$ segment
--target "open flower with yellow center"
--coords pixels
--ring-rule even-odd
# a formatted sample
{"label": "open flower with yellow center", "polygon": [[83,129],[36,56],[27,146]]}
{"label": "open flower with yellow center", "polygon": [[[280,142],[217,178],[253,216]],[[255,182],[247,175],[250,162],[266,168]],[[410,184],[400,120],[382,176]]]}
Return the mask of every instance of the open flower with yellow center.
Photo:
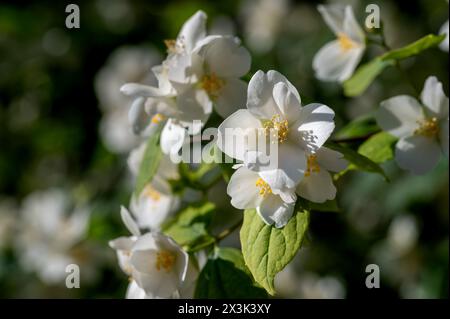
{"label": "open flower with yellow center", "polygon": [[261,178],[269,184],[274,195],[290,194],[303,177],[307,168],[306,154],[313,153],[321,147],[331,134],[334,128],[334,111],[327,106],[316,103],[307,105],[302,107],[298,91],[283,75],[276,71],[269,71],[265,73],[258,70],[249,82],[247,102],[247,109],[241,109],[231,115],[219,126],[217,143],[219,148],[229,156],[242,162],[249,169],[259,173]]}
{"label": "open flower with yellow center", "polygon": [[280,195],[274,194],[269,184],[257,173],[242,166],[234,172],[227,187],[227,192],[231,199],[231,204],[238,209],[255,209],[264,222],[269,225],[273,225],[278,228],[284,227],[291,217],[293,213],[296,198],[294,189],[291,189],[289,193],[285,192]]}
{"label": "open flower with yellow center", "polygon": [[335,34],[337,39],[330,42],[321,48],[315,56],[313,62],[313,68],[318,79],[325,81],[335,81],[342,82],[350,78],[361,59],[365,49],[365,36],[363,31],[356,20],[351,6],[333,5],[319,5],[318,9],[327,24]]}
{"label": "open flower with yellow center", "polygon": [[121,211],[121,216],[124,223],[133,236],[127,237],[121,237],[114,240],[109,243],[111,247],[117,251],[120,266],[130,279],[130,283],[127,290],[127,298],[139,299],[148,298],[192,298],[192,291],[191,287],[198,277],[198,271],[190,259],[189,255],[174,241],[163,234],[156,232],[149,232],[142,235],[138,225],[126,209],[122,206]]}
{"label": "open flower with yellow center", "polygon": [[315,153],[307,155],[307,166],[304,177],[296,187],[296,191],[297,195],[310,201],[318,203],[322,203],[328,200],[333,200],[336,195],[336,188],[333,183],[332,177],[330,172],[339,172],[343,170],[347,167],[348,163],[343,157],[344,156],[340,153],[325,147],[320,147]]}
{"label": "open flower with yellow center", "polygon": [[427,78],[421,96],[421,103],[411,96],[404,95],[396,96],[382,102],[379,110],[377,114],[377,123],[382,129],[399,138],[399,140],[396,145],[395,156],[395,160],[401,168],[408,170],[415,174],[423,174],[429,171],[435,167],[440,159],[442,152],[448,159],[449,137],[449,100],[443,90],[442,83],[439,82],[436,77],[432,76]]}
{"label": "open flower with yellow center", "polygon": [[[164,222],[174,214],[179,207],[181,201],[180,197],[172,192],[169,180],[175,180],[180,178],[177,164],[173,163],[169,156],[165,155],[161,160],[155,175],[152,180],[151,183],[147,184],[139,196],[133,195],[130,204],[130,210],[139,227],[152,230],[159,230]],[[128,159],[128,164],[131,171],[136,177],[145,151],[146,143],[143,143],[136,149],[132,151]]]}

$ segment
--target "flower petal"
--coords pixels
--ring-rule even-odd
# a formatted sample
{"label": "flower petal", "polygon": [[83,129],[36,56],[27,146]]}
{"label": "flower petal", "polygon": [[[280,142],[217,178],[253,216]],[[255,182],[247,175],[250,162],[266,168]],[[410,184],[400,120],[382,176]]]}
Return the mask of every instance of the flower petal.
{"label": "flower petal", "polygon": [[329,172],[323,169],[318,172],[312,172],[309,176],[305,176],[302,180],[297,187],[296,191],[298,195],[304,198],[313,202],[319,203],[323,203],[327,200],[331,200],[335,198],[336,194],[336,189],[333,183],[331,176]]}
{"label": "flower petal", "polygon": [[238,78],[247,74],[250,69],[251,59],[249,52],[242,46],[235,41],[230,37],[218,37],[203,47],[200,53],[204,58],[206,66],[210,73],[212,73],[220,77],[236,77]]}
{"label": "flower petal", "polygon": [[408,170],[417,175],[426,173],[435,167],[440,159],[441,151],[440,147],[434,139],[419,135],[414,135],[412,136],[400,139],[396,145],[395,158],[398,165],[402,168]]}
{"label": "flower petal", "polygon": [[128,286],[127,288],[126,295],[126,299],[146,299],[147,297],[145,291],[141,288],[138,285],[135,280],[132,280]]}
{"label": "flower petal", "polygon": [[229,183],[227,187],[227,193],[231,198],[231,204],[235,207],[239,209],[248,209],[257,207],[261,199],[259,192],[259,188],[256,186],[256,182],[259,178],[258,174],[250,170],[245,167],[241,167],[233,173],[230,179]]}
{"label": "flower petal", "polygon": [[170,119],[166,124],[163,129],[161,133],[160,141],[161,149],[163,153],[168,155],[177,154],[180,150],[185,142],[187,133],[185,128]]}
{"label": "flower petal", "polygon": [[296,88],[279,72],[272,70],[268,71],[265,75],[264,71],[258,70],[251,79],[248,86],[247,107],[252,114],[258,118],[263,119],[270,119],[277,114],[282,114],[281,111],[278,107],[273,98],[273,91],[275,84],[280,82],[285,83],[291,93],[295,96],[298,101],[300,101],[300,97]]}
{"label": "flower petal", "polygon": [[141,233],[136,223],[133,219],[128,211],[125,207],[121,206],[121,210],[120,212],[122,220],[125,225],[130,232],[132,234],[135,236],[139,236]]}
{"label": "flower petal", "polygon": [[168,93],[158,88],[150,86],[137,83],[125,83],[120,89],[120,91],[124,94],[128,96],[139,97],[164,97],[168,96]]}
{"label": "flower petal", "polygon": [[349,49],[342,49],[339,41],[335,40],[335,41],[330,42],[321,48],[314,57],[313,62],[313,68],[317,78],[323,81],[334,81],[343,82],[350,78],[360,61],[364,51],[364,47],[357,47]]}
{"label": "flower petal", "polygon": [[286,84],[282,82],[279,82],[275,84],[273,91],[273,97],[282,114],[285,116],[283,117],[287,119],[292,123],[298,120],[300,116],[301,107],[301,103],[293,93],[291,92]]}
{"label": "flower petal", "polygon": [[203,11],[199,10],[191,17],[185,22],[180,31],[178,35],[177,40],[182,43],[187,52],[191,52],[194,48],[198,42],[206,36],[206,23],[207,15]]}
{"label": "flower petal", "polygon": [[317,157],[317,161],[320,166],[324,168],[328,171],[339,172],[345,169],[349,164],[347,160],[345,160],[343,154],[323,146],[316,152]]}
{"label": "flower petal", "polygon": [[247,83],[239,79],[231,78],[227,78],[224,87],[220,91],[217,99],[215,102],[215,110],[221,117],[226,118],[239,109],[244,107],[246,102],[247,87]]}
{"label": "flower petal", "polygon": [[400,95],[381,102],[380,107],[376,115],[377,124],[385,131],[399,138],[405,137],[413,134],[419,125],[418,121],[424,120],[424,116],[422,108],[418,101],[413,97],[405,95]]}
{"label": "flower petal", "polygon": [[263,220],[266,224],[270,225],[274,224],[276,228],[281,228],[285,226],[293,215],[295,203],[285,203],[279,196],[273,195],[267,195],[263,200],[257,208],[257,213]]}
{"label": "flower petal", "polygon": [[449,52],[449,21],[448,19],[441,28],[439,32],[439,34],[446,34],[446,38],[440,43],[440,46],[441,50],[448,52]]}
{"label": "flower petal", "polygon": [[444,93],[442,83],[438,81],[437,77],[429,76],[426,81],[423,90],[421,94],[421,100],[424,105],[431,114],[433,116],[439,119],[443,119],[448,117],[449,113],[449,100]]}
{"label": "flower petal", "polygon": [[261,122],[257,119],[247,110],[242,109],[237,111],[224,120],[219,127],[218,130],[217,144],[220,150],[232,158],[242,161],[244,161],[247,149],[246,136],[247,129],[257,129],[262,128]]}
{"label": "flower petal", "polygon": [[294,141],[310,152],[316,152],[326,141],[329,138],[335,127],[334,118],[335,113],[332,109],[325,105],[317,103],[311,103],[302,108],[299,121],[293,125],[295,129],[290,135],[290,139]]}
{"label": "flower petal", "polygon": [[188,123],[192,125],[192,122],[196,120],[205,123],[208,118],[212,112],[212,102],[208,96],[205,91],[196,89],[192,87],[177,96],[177,106],[179,110],[178,119],[181,121]]}
{"label": "flower petal", "polygon": [[253,170],[257,170],[262,178],[269,184],[272,189],[277,189],[282,191],[286,191],[290,188],[294,188],[297,183],[302,179],[306,168],[306,161],[305,152],[299,145],[286,141],[283,143],[279,144],[278,151],[278,163],[273,170],[274,163],[270,163],[268,168],[261,166],[262,167],[256,166],[252,167]]}

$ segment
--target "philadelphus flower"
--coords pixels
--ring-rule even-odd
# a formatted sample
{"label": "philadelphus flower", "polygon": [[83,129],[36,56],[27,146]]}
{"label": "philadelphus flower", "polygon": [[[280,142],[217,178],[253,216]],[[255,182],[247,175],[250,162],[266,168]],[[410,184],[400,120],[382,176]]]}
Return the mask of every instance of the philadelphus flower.
{"label": "philadelphus flower", "polygon": [[[322,147],[334,129],[334,112],[327,106],[315,103],[302,107],[298,90],[282,75],[275,71],[264,72],[258,71],[251,79],[248,87],[247,108],[239,110],[223,121],[218,130],[218,147],[227,155],[243,163],[232,177],[228,186],[228,193],[232,198],[232,204],[238,208],[255,208],[266,223],[281,227],[285,225],[292,214],[293,206],[296,200],[296,187],[298,194],[313,201],[321,202],[335,197],[335,190],[330,177],[326,170],[337,171],[342,169],[344,162],[341,154]],[[270,145],[275,142],[277,146],[277,154],[270,154],[269,161],[276,159],[277,163],[267,163],[266,153],[253,143],[256,137],[265,143],[265,150],[270,149]]]}
{"label": "philadelphus flower", "polygon": [[26,197],[21,209],[21,218],[18,226],[21,230],[16,238],[17,250],[20,254],[18,259],[25,270],[34,271],[37,273],[41,280],[48,284],[62,283],[67,274],[65,271],[69,264],[80,264],[81,260],[78,260],[74,250],[75,245],[81,241],[87,230],[89,217],[89,213],[85,209],[79,208],[74,209],[71,214],[66,215],[67,211],[70,206],[68,194],[58,189],[52,189],[45,191],[41,191],[32,193]]}
{"label": "philadelphus flower", "polygon": [[[172,193],[169,181],[179,179],[178,166],[172,162],[168,156],[164,156],[161,160],[157,171],[151,182],[147,184],[139,196],[133,195],[130,205],[130,209],[137,223],[140,228],[147,228],[153,230],[159,230],[161,226],[180,206],[180,197]],[[129,167],[133,174],[137,175],[138,171],[146,145],[144,142],[141,146],[131,152],[128,161]]]}
{"label": "philadelphus flower", "polygon": [[377,123],[382,129],[399,138],[395,151],[395,160],[401,168],[408,170],[415,174],[423,174],[435,167],[439,160],[442,152],[448,157],[449,139],[449,100],[443,90],[442,83],[439,82],[436,77],[432,76],[427,78],[421,96],[421,103],[411,96],[404,95],[396,96],[387,100],[383,101],[377,115]]}
{"label": "philadelphus flower", "polygon": [[326,6],[319,4],[318,9],[327,24],[335,34],[337,39],[327,44],[321,48],[314,58],[313,63],[313,68],[318,79],[326,81],[334,81],[343,82],[351,77],[356,67],[360,61],[365,49],[365,36],[363,31],[356,20],[351,6],[330,5]]}
{"label": "philadelphus flower", "polygon": [[[229,115],[245,102],[246,83],[238,79],[249,71],[251,58],[246,49],[240,46],[239,40],[233,37],[217,35],[207,36],[205,27],[206,21],[206,14],[198,10],[183,26],[176,40],[165,40],[168,50],[168,55],[163,64],[152,69],[158,80],[158,88],[135,83],[129,83],[122,86],[121,90],[124,94],[136,97],[129,115],[133,127],[146,128],[141,123],[162,122],[166,123],[161,135],[161,146],[164,153],[168,154],[177,153],[183,144],[186,137],[185,128],[188,128],[188,133],[192,135],[197,134],[212,112],[213,104],[218,113],[224,117]],[[191,125],[194,120],[200,121],[202,125]]]}
{"label": "philadelphus flower", "polygon": [[123,46],[114,51],[95,77],[95,89],[97,97],[99,101],[99,106],[103,113],[103,116],[100,123],[100,133],[102,140],[105,145],[111,152],[118,153],[128,152],[139,143],[139,140],[128,126],[127,112],[129,108],[125,106],[132,102],[129,97],[124,96],[118,90],[124,83],[137,80],[148,85],[155,85],[157,82],[155,75],[147,71],[152,67],[160,63],[161,59],[160,55],[154,48],[145,46]]}
{"label": "philadelphus flower", "polygon": [[194,283],[198,275],[198,272],[191,262],[187,253],[183,251],[181,247],[169,237],[157,232],[149,232],[142,235],[138,226],[132,218],[128,211],[122,206],[121,211],[122,220],[133,236],[127,237],[121,237],[110,242],[110,246],[116,250],[121,269],[131,278],[126,297],[130,299],[157,298],[187,298],[192,297]]}

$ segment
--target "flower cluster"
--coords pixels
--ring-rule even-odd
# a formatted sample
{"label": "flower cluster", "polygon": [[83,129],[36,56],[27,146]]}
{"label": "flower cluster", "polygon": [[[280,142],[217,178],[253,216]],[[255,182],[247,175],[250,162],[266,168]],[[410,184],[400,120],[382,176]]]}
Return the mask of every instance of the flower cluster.
{"label": "flower cluster", "polygon": [[[298,90],[284,75],[274,70],[254,72],[248,84],[241,79],[250,71],[251,56],[235,36],[206,34],[206,14],[199,10],[184,23],[176,39],[165,41],[167,55],[162,64],[151,68],[158,82],[155,86],[139,83],[126,83],[119,90],[133,100],[127,116],[132,129],[144,142],[130,153],[127,164],[133,176],[139,180],[142,167],[153,164],[157,169],[144,187],[133,194],[129,205],[130,211],[121,207],[121,218],[132,235],[111,241],[109,245],[117,251],[120,267],[130,278],[127,298],[166,298],[191,297],[201,266],[194,254],[188,254],[176,241],[164,234],[164,226],[168,220],[176,216],[185,203],[203,200],[205,193],[194,189],[197,184],[182,174],[182,167],[172,161],[186,145],[190,145],[192,136],[199,136],[213,113],[224,119],[218,128],[214,146],[235,162],[228,180],[227,192],[235,209],[254,210],[268,228],[278,230],[286,226],[294,215],[296,205],[310,202],[317,206],[335,199],[337,191],[332,175],[346,169],[352,159],[355,165],[367,165],[372,172],[377,164],[348,148],[327,144],[335,128],[335,113],[331,107],[320,103],[302,104]],[[376,115],[378,126],[399,139],[395,149],[395,158],[400,167],[419,174],[427,172],[436,165],[442,152],[448,157],[449,100],[444,93],[442,85],[435,77],[428,77],[421,95],[421,103],[411,96],[401,95],[383,101]],[[318,79],[343,83],[352,77],[369,44],[368,38],[356,20],[351,6],[321,6],[317,8],[337,39],[325,45],[315,56],[312,65]],[[148,144],[144,141],[160,131],[157,165],[145,161]]]}
{"label": "flower cluster", "polygon": [[[238,110],[227,118],[219,127],[218,146],[225,154],[242,162],[237,170],[232,176],[227,190],[234,207],[241,209],[256,208],[257,212],[266,223],[279,228],[285,226],[293,213],[297,195],[314,202],[321,203],[335,198],[336,191],[329,171],[337,172],[342,170],[348,165],[341,154],[324,146],[334,129],[334,111],[326,105],[315,103],[301,107],[300,95],[294,86],[279,72],[271,70],[266,73],[257,71],[248,84],[247,109]],[[272,162],[265,166],[263,157],[267,154],[251,142],[252,136],[261,137],[265,143],[277,143],[276,166]],[[265,149],[271,148],[269,144]]]}

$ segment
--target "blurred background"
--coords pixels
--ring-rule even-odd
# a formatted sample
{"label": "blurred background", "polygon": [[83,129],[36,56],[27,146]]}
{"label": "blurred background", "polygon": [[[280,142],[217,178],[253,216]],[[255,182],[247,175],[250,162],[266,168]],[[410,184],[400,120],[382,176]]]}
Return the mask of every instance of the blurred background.
{"label": "blurred background", "polygon": [[[3,1],[0,5],[0,298],[123,298],[128,281],[117,265],[115,253],[108,245],[109,240],[128,233],[120,221],[119,206],[128,205],[133,188],[133,181],[126,167],[128,152],[140,142],[130,133],[127,117],[129,102],[117,89],[125,82],[153,83],[150,67],[160,63],[165,55],[164,40],[175,38],[183,22],[200,8],[208,14],[208,29],[210,34],[233,34],[239,36],[252,55],[252,74],[259,69],[275,69],[286,75],[299,90],[304,102],[320,101],[335,109],[338,128],[359,116],[372,113],[383,99],[398,94],[413,94],[394,68],[386,70],[361,97],[350,99],[343,97],[341,85],[316,81],[311,65],[314,54],[334,36],[315,9],[319,1],[267,0],[238,0],[216,1],[186,0],[163,1],[143,0],[97,0],[72,2],[35,1],[20,5]],[[433,172],[419,177],[400,171],[392,161],[383,165],[392,181],[388,184],[380,176],[351,171],[338,181],[338,201],[342,211],[335,213],[317,212],[313,214],[308,242],[295,259],[276,279],[278,298],[346,298],[372,296],[391,298],[448,298],[449,238],[448,161],[444,159]],[[430,33],[437,33],[448,17],[447,1],[371,1],[329,1],[352,4],[358,20],[363,24],[366,4],[375,3],[380,6],[388,44],[399,47]],[[415,86],[421,90],[427,75],[435,75],[441,80],[448,96],[448,53],[433,49],[402,63]],[[224,184],[219,184],[210,190],[210,196],[220,208],[221,214],[217,219],[225,224],[240,217],[240,213],[230,207]],[[64,266],[74,262],[81,267],[81,288],[66,289]],[[365,287],[366,265],[378,264],[381,272],[381,288],[375,293]],[[80,29],[67,29],[65,7],[70,3],[79,4],[81,21]],[[239,247],[237,232],[221,244]],[[375,48],[369,48],[365,61],[381,53]]]}

